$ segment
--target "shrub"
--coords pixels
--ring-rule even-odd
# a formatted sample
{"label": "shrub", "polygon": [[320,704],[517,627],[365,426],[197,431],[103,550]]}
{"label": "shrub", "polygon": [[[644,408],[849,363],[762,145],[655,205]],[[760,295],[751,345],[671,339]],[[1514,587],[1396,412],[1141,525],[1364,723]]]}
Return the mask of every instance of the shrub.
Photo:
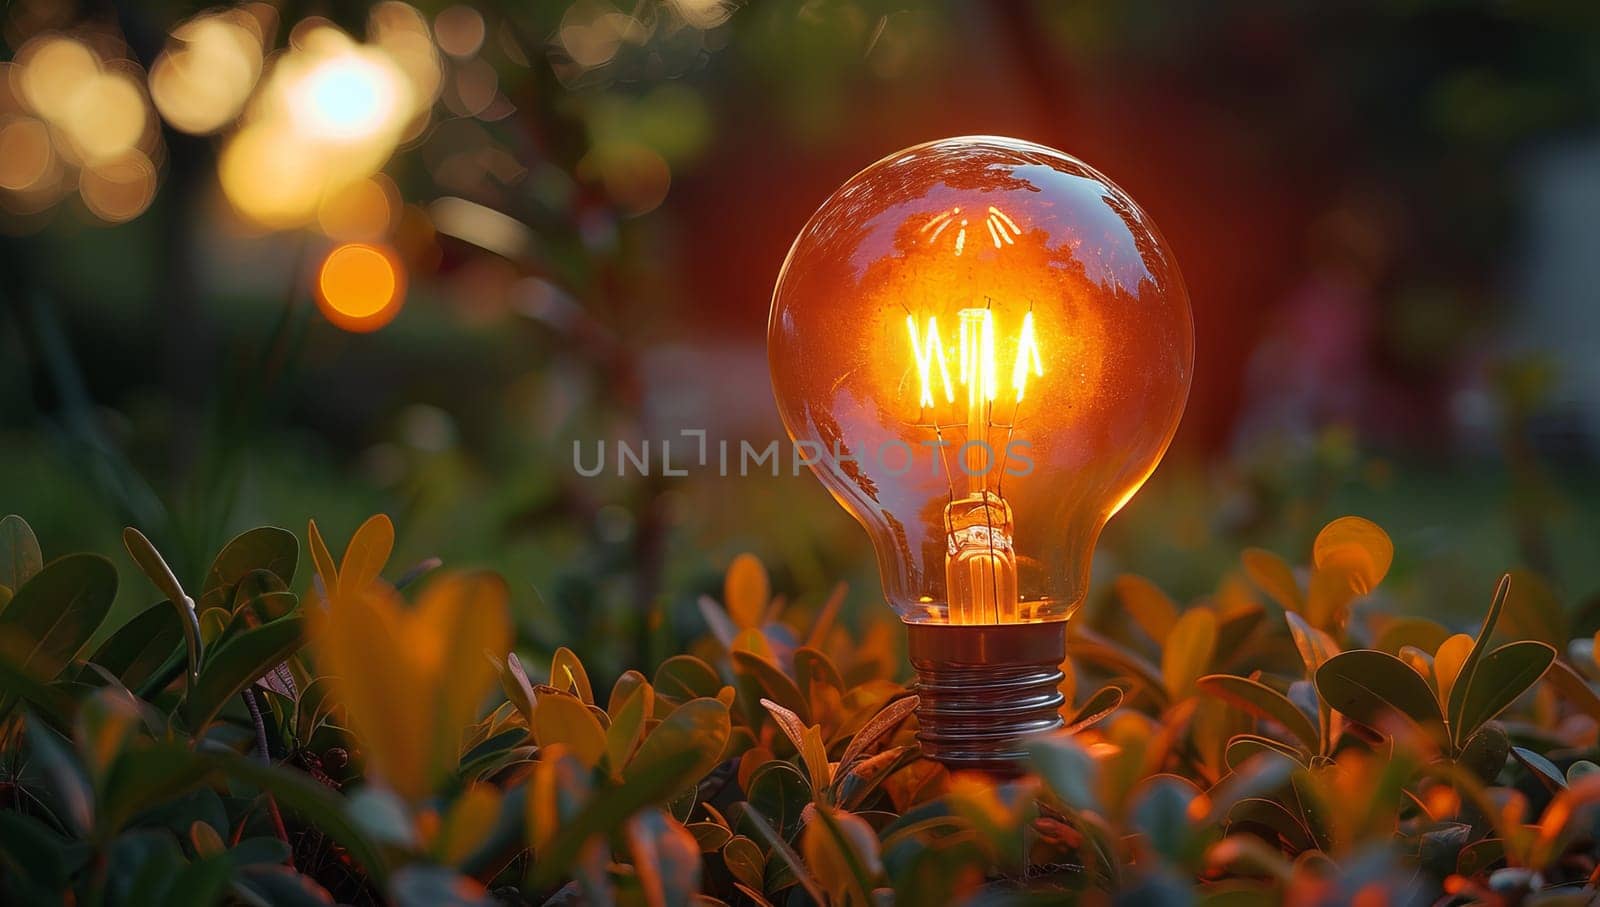
{"label": "shrub", "polygon": [[1600,708],[1593,640],[1566,643],[1565,617],[1535,576],[1502,578],[1475,634],[1356,607],[1379,592],[1394,553],[1387,536],[1369,521],[1344,517],[1323,529],[1303,570],[1266,551],[1249,550],[1215,594],[1182,607],[1142,578],[1118,577],[1112,620],[1074,626],[1068,648],[1066,731],[1034,740],[1016,777],[953,775],[917,755],[913,695],[884,631],[854,641],[835,621],[844,592],[811,609],[773,599],[762,564],[745,555],[731,565],[722,601],[700,602],[712,637],[646,673],[628,670],[603,692],[568,648],[532,675],[514,653],[506,585],[494,576],[419,568],[386,582],[394,529],[382,515],[361,526],[337,563],[312,522],[306,571],[295,535],[270,526],[240,534],[218,554],[198,587],[185,587],[137,530],[126,531],[127,553],[162,598],[111,633],[100,632],[118,585],[114,564],[95,553],[44,560],[29,528],[16,516],[0,522],[0,861],[10,903],[330,903],[914,904],[1030,902],[1115,894],[1145,902],[1586,902],[1594,893],[1600,771],[1593,759]]}

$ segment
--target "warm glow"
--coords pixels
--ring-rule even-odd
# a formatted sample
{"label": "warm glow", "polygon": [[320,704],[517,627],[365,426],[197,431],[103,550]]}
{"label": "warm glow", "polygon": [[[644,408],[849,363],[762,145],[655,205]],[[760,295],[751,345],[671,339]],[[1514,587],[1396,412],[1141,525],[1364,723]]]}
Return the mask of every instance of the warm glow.
{"label": "warm glow", "polygon": [[53,35],[31,41],[18,53],[16,74],[19,93],[32,110],[48,119],[60,119],[69,113],[78,90],[85,84],[99,75],[100,67],[98,58],[88,46],[78,40],[63,36]]}
{"label": "warm glow", "polygon": [[120,159],[86,168],[79,176],[79,192],[87,208],[102,220],[113,223],[130,220],[145,211],[153,200],[157,185],[155,168],[143,154],[137,151],[130,151]]}
{"label": "warm glow", "polygon": [[434,30],[439,47],[454,58],[469,58],[478,53],[486,38],[486,28],[482,15],[470,6],[456,5],[443,9],[434,20]]}
{"label": "warm glow", "polygon": [[285,141],[281,133],[264,125],[250,125],[239,131],[226,145],[219,160],[219,178],[227,198],[237,211],[253,221],[269,228],[286,228],[303,224],[316,210],[327,182],[326,161],[313,145]]}
{"label": "warm glow", "polygon": [[391,180],[381,174],[375,177],[352,182],[330,193],[321,200],[316,218],[323,232],[332,239],[343,241],[376,240],[388,234],[398,194]]}
{"label": "warm glow", "polygon": [[291,89],[290,109],[301,132],[310,137],[337,143],[358,142],[397,129],[406,113],[402,106],[403,76],[394,65],[376,54],[351,49],[314,62]]}
{"label": "warm glow", "polygon": [[9,115],[0,121],[0,187],[14,194],[4,200],[7,209],[19,213],[43,211],[76,186],[89,211],[105,222],[121,222],[135,217],[148,207],[156,189],[156,170],[150,159],[160,156],[160,138],[138,68],[126,59],[103,60],[87,43],[66,35],[50,34],[31,39],[20,49],[15,63],[4,67],[15,96],[32,115]]}
{"label": "warm glow", "polygon": [[[992,402],[999,398],[996,328],[992,310],[987,308],[966,308],[959,311],[959,336],[955,349],[958,368],[956,384],[968,389],[970,399]],[[935,388],[942,388],[946,404],[956,400],[945,346],[940,335],[936,316],[928,316],[924,330],[919,331],[915,317],[906,315],[912,357],[915,362],[920,390],[919,407],[932,408],[936,406]],[[1033,313],[1024,313],[1018,332],[1010,387],[1015,403],[1023,400],[1028,375],[1043,376],[1043,365],[1033,326]]]}
{"label": "warm glow", "polygon": [[172,31],[172,45],[160,55],[151,69],[149,83],[152,99],[158,111],[175,129],[192,134],[207,134],[222,128],[239,115],[255,86],[263,65],[262,42],[255,19],[241,10],[218,13],[206,13],[186,21]]}
{"label": "warm glow", "polygon": [[134,77],[124,72],[105,72],[88,79],[75,90],[58,120],[78,158],[88,164],[102,163],[121,157],[137,145],[148,123],[143,93]]}
{"label": "warm glow", "polygon": [[1185,290],[1163,242],[1135,203],[1098,173],[1060,152],[1016,140],[976,137],[932,143],[889,156],[851,179],[810,220],[792,247],[774,295],[768,340],[774,392],[786,427],[795,441],[828,453],[807,459],[822,483],[867,531],[876,549],[886,599],[909,622],[1000,624],[1063,620],[1077,608],[1086,593],[1093,548],[1106,521],[1144,483],[1165,451],[1183,409],[1192,370],[1192,327]]}
{"label": "warm glow", "polygon": [[319,308],[330,321],[344,330],[360,333],[374,331],[388,324],[399,313],[404,297],[403,269],[393,252],[383,247],[362,243],[348,243],[334,248],[323,262],[317,276],[317,297]]}
{"label": "warm glow", "polygon": [[[276,229],[302,226],[320,218],[335,238],[374,237],[372,224],[389,221],[391,205],[385,200],[382,213],[366,201],[350,205],[351,193],[362,194],[361,184],[381,169],[410,129],[425,113],[431,97],[417,95],[414,83],[386,45],[357,43],[331,25],[307,20],[296,31],[291,50],[278,59],[247,116],[246,124],[229,141],[222,154],[220,176],[224,192],[235,209],[254,223]],[[374,12],[374,21],[390,22],[385,33],[393,41],[417,36],[393,22],[408,23],[415,14],[402,4],[386,3]]]}
{"label": "warm glow", "polygon": [[10,117],[0,122],[0,188],[20,192],[36,188],[49,177],[54,161],[54,154],[47,125],[33,117]]}

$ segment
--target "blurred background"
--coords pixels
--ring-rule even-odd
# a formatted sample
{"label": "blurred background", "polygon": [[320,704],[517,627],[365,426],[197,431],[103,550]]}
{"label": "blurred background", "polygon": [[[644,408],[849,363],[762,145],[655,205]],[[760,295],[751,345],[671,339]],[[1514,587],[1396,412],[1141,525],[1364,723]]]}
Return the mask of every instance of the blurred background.
{"label": "blurred background", "polygon": [[[1265,545],[1300,563],[1321,524],[1346,512],[1370,517],[1392,532],[1398,555],[1380,607],[1470,622],[1502,569],[1533,569],[1588,631],[1600,618],[1600,253],[1600,5],[1570,2],[883,2],[879,0],[717,0],[193,3],[11,0],[0,30],[0,511],[24,514],[51,556],[82,547],[113,553],[122,525],[140,525],[190,578],[233,532],[267,521],[299,531],[314,516],[336,550],[366,514],[389,512],[401,531],[397,560],[494,567],[511,580],[526,648],[571,644],[599,672],[653,663],[705,628],[695,604],[739,550],[758,552],[789,599],[816,604],[843,580],[852,623],[886,619],[865,538],[810,477],[579,477],[573,440],[674,438],[682,428],[705,428],[710,443],[781,438],[763,359],[768,295],[790,241],[812,211],[853,172],[900,147],[949,135],[999,132],[1059,147],[1099,168],[1140,201],[1177,251],[1198,327],[1195,381],[1183,427],[1164,465],[1101,541],[1090,608],[1105,611],[1110,576],[1139,571],[1182,599],[1227,587],[1242,546]],[[121,556],[126,610],[154,599]]]}

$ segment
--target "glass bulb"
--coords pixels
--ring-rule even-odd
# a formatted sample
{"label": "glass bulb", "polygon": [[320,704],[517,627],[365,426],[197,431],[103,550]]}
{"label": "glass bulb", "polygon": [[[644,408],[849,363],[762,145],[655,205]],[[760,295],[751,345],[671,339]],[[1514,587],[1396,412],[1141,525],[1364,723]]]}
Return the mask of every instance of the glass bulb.
{"label": "glass bulb", "polygon": [[865,528],[875,547],[885,598],[909,624],[1005,625],[1063,621],[1085,597],[1093,549],[1104,525],[1150,476],[1177,429],[1193,370],[1193,329],[1186,289],[1166,244],[1146,213],[1106,177],[1067,154],[1029,142],[999,137],[961,137],[923,144],[886,157],[850,179],[823,204],[798,235],[777,281],[768,328],[770,371],[781,416],[800,453],[838,502]]}

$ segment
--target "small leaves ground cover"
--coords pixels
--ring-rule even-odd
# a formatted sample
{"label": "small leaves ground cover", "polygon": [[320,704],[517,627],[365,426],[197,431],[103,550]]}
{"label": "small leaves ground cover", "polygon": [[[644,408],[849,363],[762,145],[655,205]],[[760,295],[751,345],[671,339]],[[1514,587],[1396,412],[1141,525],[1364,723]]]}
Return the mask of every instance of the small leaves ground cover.
{"label": "small leaves ground cover", "polygon": [[764,566],[748,555],[731,563],[722,597],[699,602],[709,633],[687,652],[600,684],[567,647],[536,663],[514,653],[509,588],[495,575],[389,564],[395,527],[374,516],[335,554],[313,521],[303,536],[266,526],[231,540],[195,584],[185,584],[146,537],[130,528],[124,542],[152,603],[120,628],[102,628],[118,586],[114,563],[99,554],[44,555],[23,519],[0,519],[0,896],[6,903],[185,904],[999,904],[1123,898],[1136,903],[1592,903],[1600,875],[1600,697],[1594,639],[1571,640],[1555,597],[1528,573],[1505,577],[1484,601],[1479,625],[1459,629],[1373,607],[1396,553],[1380,527],[1349,516],[1326,526],[1301,567],[1268,550],[1246,550],[1213,595],[1183,605],[1138,576],[1115,579],[1112,608],[1071,628],[1063,732],[1033,739],[1014,776],[954,774],[918,755],[914,695],[886,629],[854,638],[837,621],[845,590],[818,604],[775,599]]}

